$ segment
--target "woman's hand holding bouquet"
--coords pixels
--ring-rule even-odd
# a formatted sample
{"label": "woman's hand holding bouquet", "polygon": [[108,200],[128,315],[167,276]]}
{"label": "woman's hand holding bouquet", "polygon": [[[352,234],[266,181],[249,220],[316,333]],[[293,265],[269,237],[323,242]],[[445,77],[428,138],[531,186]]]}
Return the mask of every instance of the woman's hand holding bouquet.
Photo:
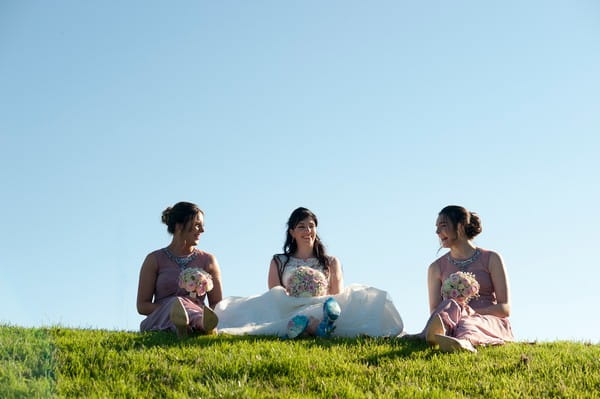
{"label": "woman's hand holding bouquet", "polygon": [[441,289],[441,294],[444,299],[453,299],[462,304],[466,305],[470,300],[479,296],[479,284],[476,279],[474,274],[466,272],[459,271],[451,274],[443,283]]}

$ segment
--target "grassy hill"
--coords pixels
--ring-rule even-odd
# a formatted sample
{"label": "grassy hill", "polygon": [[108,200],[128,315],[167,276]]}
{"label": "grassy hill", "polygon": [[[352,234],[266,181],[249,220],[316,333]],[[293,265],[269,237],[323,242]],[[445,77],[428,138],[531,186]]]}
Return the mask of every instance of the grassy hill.
{"label": "grassy hill", "polygon": [[64,397],[89,398],[362,398],[396,397],[401,398],[600,398],[600,345],[573,342],[533,343],[515,343],[500,347],[481,348],[478,353],[445,354],[416,341],[389,339],[305,339],[286,341],[268,337],[199,336],[181,340],[169,333],[140,333],[97,330],[82,330],[61,328],[31,329],[0,325],[0,398]]}

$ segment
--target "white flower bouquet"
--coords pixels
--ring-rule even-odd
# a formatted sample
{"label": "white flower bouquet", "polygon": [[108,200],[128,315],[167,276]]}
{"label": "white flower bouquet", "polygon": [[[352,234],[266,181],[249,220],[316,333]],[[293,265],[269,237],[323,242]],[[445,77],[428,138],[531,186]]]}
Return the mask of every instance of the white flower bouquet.
{"label": "white flower bouquet", "polygon": [[328,285],[328,281],[325,275],[319,271],[307,266],[299,266],[293,273],[288,282],[287,291],[290,296],[299,297],[304,297],[323,296],[327,294]]}
{"label": "white flower bouquet", "polygon": [[479,290],[480,286],[473,273],[459,271],[451,274],[443,283],[441,289],[441,294],[444,299],[453,299],[459,302],[467,304],[472,299],[479,296]]}
{"label": "white flower bouquet", "polygon": [[196,296],[202,296],[213,289],[213,283],[211,275],[205,271],[198,268],[187,268],[182,271],[179,276],[179,287],[187,290],[191,298],[196,298]]}

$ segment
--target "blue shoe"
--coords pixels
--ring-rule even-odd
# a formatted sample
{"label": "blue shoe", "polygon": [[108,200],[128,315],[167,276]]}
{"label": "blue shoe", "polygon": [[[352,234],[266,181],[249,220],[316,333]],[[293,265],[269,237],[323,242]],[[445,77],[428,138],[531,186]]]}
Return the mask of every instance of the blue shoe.
{"label": "blue shoe", "polygon": [[292,318],[288,323],[287,330],[287,334],[288,338],[293,339],[299,336],[307,329],[309,322],[309,317],[302,315],[297,315]]}
{"label": "blue shoe", "polygon": [[330,337],[335,329],[334,323],[340,315],[341,309],[337,301],[332,297],[330,297],[324,302],[323,307],[323,320],[319,324],[316,331],[316,335],[320,337]]}
{"label": "blue shoe", "polygon": [[341,309],[337,301],[333,297],[329,297],[324,303],[323,308],[323,320],[330,322],[337,320],[341,313]]}
{"label": "blue shoe", "polygon": [[328,322],[324,320],[319,323],[319,324],[316,331],[316,335],[319,337],[325,338],[329,338],[335,329],[336,328],[333,323],[334,322]]}

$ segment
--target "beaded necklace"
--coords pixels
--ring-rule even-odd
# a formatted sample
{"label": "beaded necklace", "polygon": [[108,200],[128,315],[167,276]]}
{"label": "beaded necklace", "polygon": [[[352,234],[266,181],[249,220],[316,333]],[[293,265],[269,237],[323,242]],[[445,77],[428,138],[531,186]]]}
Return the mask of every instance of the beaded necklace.
{"label": "beaded necklace", "polygon": [[169,251],[168,248],[164,248],[164,251],[168,258],[174,262],[179,266],[181,270],[185,269],[187,265],[191,262],[197,257],[197,253],[195,250],[192,254],[184,256],[178,257],[180,256],[176,256]]}
{"label": "beaded necklace", "polygon": [[478,247],[477,249],[476,247],[475,251],[472,256],[464,260],[457,260],[451,257],[450,253],[449,252],[447,256],[450,263],[459,269],[464,270],[466,270],[472,263],[476,261],[481,253],[481,252]]}

